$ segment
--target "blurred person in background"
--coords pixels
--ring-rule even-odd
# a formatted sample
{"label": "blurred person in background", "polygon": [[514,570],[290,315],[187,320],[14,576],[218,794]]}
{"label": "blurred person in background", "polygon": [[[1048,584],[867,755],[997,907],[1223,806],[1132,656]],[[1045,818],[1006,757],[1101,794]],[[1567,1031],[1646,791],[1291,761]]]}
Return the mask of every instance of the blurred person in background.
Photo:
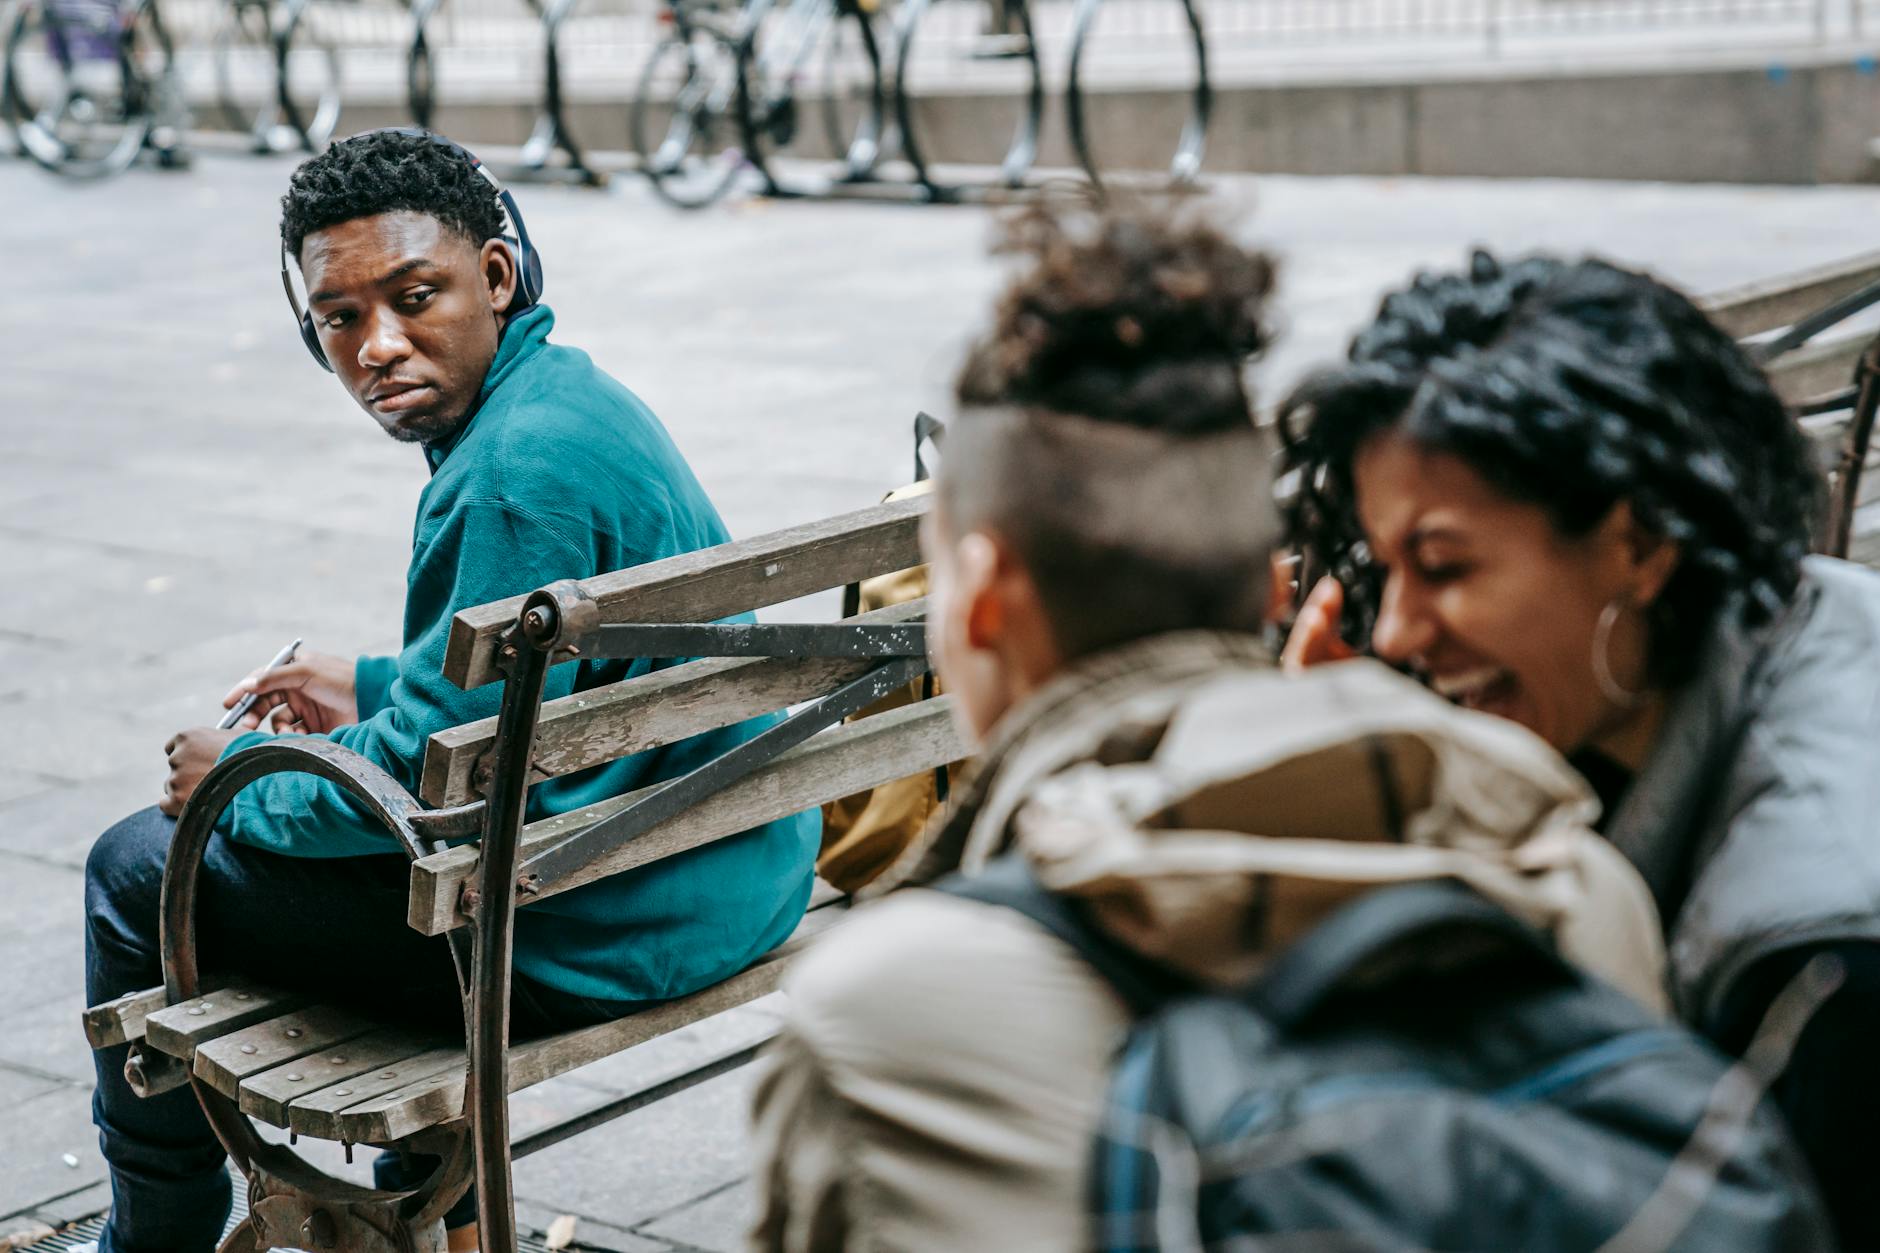
{"label": "blurred person in background", "polygon": [[[1564,953],[1651,1004],[1661,997],[1662,955],[1648,893],[1634,870],[1584,824],[1592,804],[1583,783],[1536,737],[1454,707],[1372,661],[1286,676],[1264,644],[1270,551],[1277,531],[1267,439],[1255,428],[1242,370],[1264,343],[1272,265],[1203,219],[1136,208],[1095,215],[1041,210],[1015,221],[1006,245],[1025,262],[957,378],[957,410],[921,545],[931,573],[930,652],[978,758],[946,819],[884,877],[893,894],[865,905],[790,968],[781,1034],[762,1064],[755,1109],[756,1249],[1067,1250],[1091,1247],[1092,1144],[1132,1009],[1078,952],[1018,911],[931,887],[985,879],[1014,860],[1133,960],[1203,988],[1237,989],[1305,930],[1371,888],[1437,873],[1467,881],[1500,906],[1542,923]],[[1425,1191],[1451,1218],[1469,1199],[1436,1182]]]}
{"label": "blurred person in background", "polygon": [[[457,144],[420,132],[386,129],[343,140],[296,169],[282,203],[283,278],[290,263],[305,281],[307,346],[388,436],[419,448],[431,472],[414,523],[400,653],[356,658],[312,653],[244,681],[224,701],[261,697],[240,728],[183,730],[165,747],[170,770],[159,805],[116,824],[93,845],[86,868],[88,996],[93,1005],[161,983],[158,895],[175,818],[214,763],[277,732],[321,736],[367,757],[415,795],[427,740],[437,731],[497,714],[500,684],[463,691],[442,674],[452,617],[462,609],[727,541],[721,518],[654,413],[581,351],[549,342],[555,315],[529,288],[526,232],[506,217],[498,187]],[[406,925],[408,863],[399,846],[336,786],[304,774],[276,773],[252,783],[223,814],[203,862],[198,927],[206,967],[255,974],[274,987],[300,979],[319,996],[371,1002],[378,1014],[461,1022],[458,986],[446,944]],[[726,979],[788,936],[807,907],[820,823],[814,812],[784,819],[517,911],[511,1028],[518,1037],[608,1020]],[[98,1051],[94,1116],[111,1173],[113,1209],[100,1246],[108,1253],[203,1253],[216,1247],[231,1203],[225,1156],[189,1089],[140,1100],[125,1082],[121,1047]],[[530,787],[528,820],[584,806],[691,770],[775,722],[762,718]],[[549,670],[544,701],[623,680],[670,661],[564,663]],[[426,1159],[385,1154],[376,1163],[381,1187],[414,1188],[431,1169]],[[468,1196],[446,1217],[452,1251],[476,1248],[475,1205]]]}
{"label": "blurred person in background", "polygon": [[1600,830],[1643,872],[1667,929],[1670,996],[1680,1016],[1727,1051],[1742,1052],[1777,996],[1812,957],[1831,954],[1846,980],[1808,1026],[1774,1094],[1818,1177],[1847,1249],[1880,1249],[1880,1212],[1869,1195],[1873,1128],[1880,1123],[1880,616],[1880,575],[1808,552],[1821,487],[1807,441],[1758,368],[1684,296],[1645,276],[1602,263],[1536,257],[1508,264],[1478,252],[1466,272],[1425,275],[1384,301],[1376,320],[1352,340],[1347,361],[1303,383],[1282,410],[1290,463],[1300,477],[1291,522],[1308,567],[1326,572],[1303,605],[1285,652],[1295,669],[1366,652],[1419,676],[1449,700],[1521,723],[1570,757],[1604,802]]}

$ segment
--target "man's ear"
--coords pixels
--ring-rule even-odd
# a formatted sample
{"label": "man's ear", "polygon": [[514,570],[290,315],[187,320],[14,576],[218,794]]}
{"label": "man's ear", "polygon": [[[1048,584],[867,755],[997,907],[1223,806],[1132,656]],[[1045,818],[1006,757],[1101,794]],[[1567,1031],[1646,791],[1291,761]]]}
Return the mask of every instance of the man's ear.
{"label": "man's ear", "polygon": [[975,531],[962,538],[955,549],[953,567],[957,582],[957,598],[964,610],[963,616],[967,645],[975,651],[994,651],[1005,633],[1005,607],[1000,593],[999,578],[1003,562],[998,543],[987,534]]}
{"label": "man's ear", "polygon": [[500,239],[489,239],[483,244],[480,254],[480,265],[488,286],[492,311],[500,315],[508,309],[517,290],[518,274],[515,258],[506,242]]}

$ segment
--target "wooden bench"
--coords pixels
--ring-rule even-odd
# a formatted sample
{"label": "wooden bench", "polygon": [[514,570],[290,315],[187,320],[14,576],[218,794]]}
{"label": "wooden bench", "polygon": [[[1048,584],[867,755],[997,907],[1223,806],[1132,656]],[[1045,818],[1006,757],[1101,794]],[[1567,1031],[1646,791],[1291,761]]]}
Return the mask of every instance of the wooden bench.
{"label": "wooden bench", "polygon": [[[417,798],[365,758],[322,740],[289,739],[234,754],[206,776],[179,820],[162,889],[164,985],[86,1010],[85,1027],[93,1047],[133,1043],[126,1075],[143,1095],[192,1084],[217,1134],[249,1181],[250,1215],[223,1247],[235,1251],[273,1247],[423,1253],[444,1249],[442,1216],[475,1178],[485,1251],[516,1247],[510,1162],[749,1061],[752,1043],[510,1143],[506,1095],[771,992],[788,956],[839,919],[845,902],[821,883],[791,940],[736,976],[696,994],[611,1023],[510,1044],[508,1014],[513,912],[519,895],[526,904],[963,756],[945,698],[850,723],[841,720],[926,671],[922,601],[819,625],[708,626],[720,619],[918,564],[916,526],[928,500],[918,497],[465,611],[454,619],[444,673],[464,688],[503,682],[499,715],[436,734],[428,745]],[[356,796],[412,858],[408,921],[420,933],[449,937],[467,1007],[463,1036],[430,1035],[293,993],[290,981],[204,984],[193,934],[197,873],[216,818],[244,785],[281,770],[320,775]],[[546,820],[523,822],[528,785],[792,706],[794,714],[690,775]],[[259,1133],[251,1119],[299,1136],[438,1154],[444,1165],[412,1193],[373,1192],[325,1175]],[[699,659],[543,703],[546,668],[574,658],[695,657]]]}
{"label": "wooden bench", "polygon": [[[929,500],[919,497],[466,611],[454,621],[444,673],[464,688],[504,682],[501,713],[432,737],[415,799],[365,759],[318,740],[262,745],[230,758],[206,777],[179,824],[164,887],[164,985],[86,1011],[85,1026],[94,1048],[134,1042],[127,1073],[145,1094],[193,1083],[222,1141],[249,1180],[251,1216],[224,1247],[237,1252],[289,1241],[303,1248],[423,1253],[443,1249],[441,1216],[476,1178],[485,1251],[515,1248],[509,1162],[743,1064],[758,1046],[742,1047],[510,1143],[505,1095],[768,993],[792,952],[838,921],[844,903],[822,884],[793,939],[735,977],[692,996],[616,1022],[510,1045],[506,1029],[511,927],[517,895],[539,899],[963,756],[944,697],[841,726],[836,719],[919,672],[921,601],[848,618],[830,628],[694,626],[916,564],[915,527]],[[262,984],[203,985],[192,933],[194,879],[213,822],[239,788],[267,773],[311,772],[349,789],[380,819],[412,859],[409,923],[423,934],[449,936],[466,997],[466,1040],[425,1036]],[[1823,548],[1860,557],[1880,539],[1855,525],[1873,481],[1862,477],[1877,400],[1876,338],[1835,328],[1880,298],[1880,254],[1718,294],[1704,303],[1713,318],[1765,358],[1779,393],[1798,410],[1833,474]],[[521,821],[526,786],[804,701],[818,702],[748,753],[738,749],[695,775],[532,824]],[[248,1119],[318,1139],[438,1153],[445,1164],[412,1194],[374,1193],[318,1173],[283,1147],[264,1142]],[[542,673],[578,652],[581,657],[694,656],[702,659],[543,704]]]}
{"label": "wooden bench", "polygon": [[1880,526],[1860,526],[1859,511],[1876,499],[1876,479],[1864,474],[1873,456],[1871,438],[1876,408],[1880,403],[1880,339],[1873,329],[1849,330],[1844,324],[1880,303],[1880,253],[1870,253],[1845,261],[1719,292],[1700,302],[1712,319],[1746,346],[1765,367],[1779,395],[1795,411],[1814,444],[1828,480],[1828,499],[1816,545],[1819,551],[1872,564],[1880,557]]}

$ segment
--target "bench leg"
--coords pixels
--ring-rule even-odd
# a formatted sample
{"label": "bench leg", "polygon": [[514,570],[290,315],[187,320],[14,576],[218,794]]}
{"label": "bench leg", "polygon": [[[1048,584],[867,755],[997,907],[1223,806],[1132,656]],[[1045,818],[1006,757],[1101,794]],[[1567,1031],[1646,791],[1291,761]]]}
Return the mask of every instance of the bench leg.
{"label": "bench leg", "polygon": [[262,1253],[263,1247],[255,1230],[252,1220],[245,1219],[231,1231],[218,1248],[218,1253]]}
{"label": "bench leg", "polygon": [[498,663],[504,677],[495,744],[495,768],[486,799],[486,828],[480,847],[476,902],[472,911],[472,949],[467,1018],[469,1071],[465,1107],[474,1147],[480,1243],[490,1253],[513,1253],[517,1240],[510,1152],[507,1069],[518,845],[526,807],[531,749],[540,712],[547,665],[559,618],[554,602],[537,592],[515,627],[506,632]]}
{"label": "bench leg", "polygon": [[230,1236],[218,1253],[256,1253],[276,1247],[330,1253],[446,1253],[447,1241],[441,1218],[424,1221],[422,1215],[410,1216],[411,1202],[405,1197],[347,1185],[310,1170],[296,1157],[290,1171],[300,1182],[320,1185],[309,1189],[274,1174],[256,1160],[248,1163],[250,1215]]}

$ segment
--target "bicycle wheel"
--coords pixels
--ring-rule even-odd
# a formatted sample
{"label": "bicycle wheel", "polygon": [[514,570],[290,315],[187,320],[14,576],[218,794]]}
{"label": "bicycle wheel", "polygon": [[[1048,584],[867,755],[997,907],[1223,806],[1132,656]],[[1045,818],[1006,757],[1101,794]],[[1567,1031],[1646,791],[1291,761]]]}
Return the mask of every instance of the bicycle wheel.
{"label": "bicycle wheel", "polygon": [[436,102],[436,74],[434,57],[429,36],[429,23],[441,4],[441,0],[415,0],[412,6],[413,34],[407,61],[407,84],[409,105],[414,123],[422,129],[431,130]]}
{"label": "bicycle wheel", "polygon": [[718,30],[682,21],[656,46],[643,69],[630,111],[630,133],[643,170],[659,197],[680,208],[702,208],[724,195],[745,163],[734,112],[739,58],[738,44]]}
{"label": "bicycle wheel", "polygon": [[[1086,85],[1107,81],[1118,83],[1141,78],[1142,70],[1132,61],[1144,49],[1158,49],[1172,43],[1187,53],[1189,70],[1184,112],[1179,108],[1161,119],[1167,136],[1169,182],[1180,187],[1194,183],[1200,172],[1211,111],[1211,93],[1204,28],[1193,0],[1078,0],[1074,18],[1066,97],[1068,129],[1074,153],[1094,187],[1101,191],[1104,160],[1100,138],[1101,129],[1086,108]],[[1132,100],[1129,130],[1133,137],[1154,132],[1154,113]],[[1117,29],[1106,39],[1100,32],[1099,12],[1108,9],[1115,13]]]}
{"label": "bicycle wheel", "polygon": [[[805,69],[820,65],[827,76],[833,59],[838,80],[823,85],[843,99],[825,99],[819,107],[831,155],[842,163],[843,177],[865,177],[878,156],[885,108],[880,61],[873,29],[852,7],[830,0],[793,0],[748,30],[741,45],[737,100],[740,131],[750,163],[764,179],[768,192],[787,194],[792,190],[779,179],[775,159],[787,154],[803,136],[803,104],[798,95]],[[852,116],[842,120],[848,103],[853,103]]]}
{"label": "bicycle wheel", "polygon": [[[951,161],[999,166],[998,183],[1011,188],[1022,185],[1036,157],[1044,104],[1042,77],[1030,13],[1024,0],[904,0],[899,19],[894,98],[901,148],[918,182],[933,199],[954,199],[959,185],[941,177],[925,137],[922,101],[945,95],[954,96],[956,105],[974,110],[972,126],[955,126],[953,149],[945,154]],[[995,147],[1010,128],[1002,155]]]}
{"label": "bicycle wheel", "polygon": [[107,0],[49,0],[22,5],[16,12],[6,41],[6,67],[0,93],[22,151],[40,166],[71,179],[96,179],[122,172],[138,158],[153,125],[149,81],[144,75],[166,73],[168,49],[161,29],[141,6],[123,14]]}
{"label": "bicycle wheel", "polygon": [[874,26],[873,5],[865,5],[841,16],[824,45],[820,109],[827,151],[844,164],[843,177],[854,182],[870,177],[882,154],[887,114],[887,94],[880,54],[880,40]]}
{"label": "bicycle wheel", "polygon": [[267,0],[231,0],[225,6],[211,42],[217,110],[224,125],[232,131],[248,134],[256,152],[271,152],[280,147],[276,134],[279,120],[270,12]]}
{"label": "bicycle wheel", "polygon": [[338,122],[342,104],[340,61],[335,46],[318,28],[309,0],[289,0],[275,43],[277,96],[283,119],[301,150],[314,154],[325,148]]}

